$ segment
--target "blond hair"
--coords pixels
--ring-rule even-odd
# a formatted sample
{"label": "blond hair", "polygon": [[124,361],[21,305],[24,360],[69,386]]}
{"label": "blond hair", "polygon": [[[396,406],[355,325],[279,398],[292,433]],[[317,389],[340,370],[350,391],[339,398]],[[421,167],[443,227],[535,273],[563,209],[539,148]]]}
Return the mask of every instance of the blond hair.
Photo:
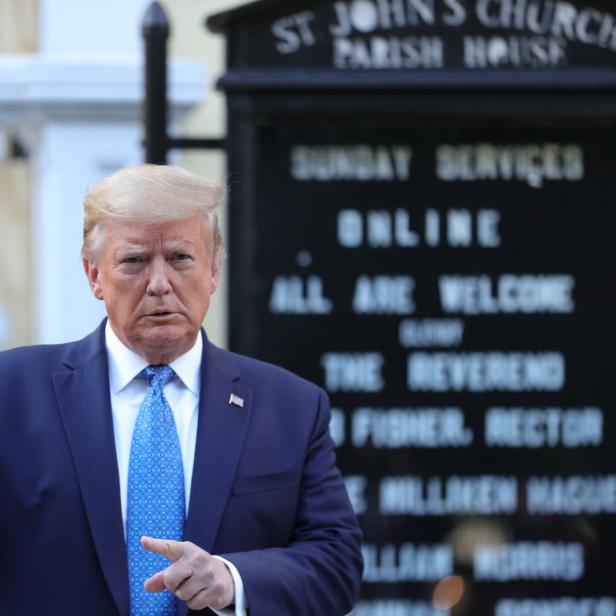
{"label": "blond hair", "polygon": [[220,258],[224,252],[224,245],[216,211],[226,194],[225,189],[218,183],[200,178],[177,166],[147,164],[121,169],[88,189],[84,202],[84,218],[82,256],[92,262],[98,257],[104,238],[105,223],[115,221],[150,223],[182,220],[203,214],[210,246],[215,257]]}

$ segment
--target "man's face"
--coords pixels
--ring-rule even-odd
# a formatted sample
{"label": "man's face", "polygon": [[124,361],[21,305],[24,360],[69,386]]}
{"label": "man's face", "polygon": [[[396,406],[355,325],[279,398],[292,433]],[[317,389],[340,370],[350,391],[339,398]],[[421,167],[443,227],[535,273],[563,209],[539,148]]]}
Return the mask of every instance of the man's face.
{"label": "man's face", "polygon": [[106,222],[104,242],[96,264],[84,260],[84,265],[94,296],[104,301],[112,329],[125,345],[143,357],[151,364],[168,363],[191,348],[195,341],[209,305],[211,295],[216,289],[219,277],[219,264],[206,240],[205,221],[201,215],[179,221],[143,224],[124,222]]}

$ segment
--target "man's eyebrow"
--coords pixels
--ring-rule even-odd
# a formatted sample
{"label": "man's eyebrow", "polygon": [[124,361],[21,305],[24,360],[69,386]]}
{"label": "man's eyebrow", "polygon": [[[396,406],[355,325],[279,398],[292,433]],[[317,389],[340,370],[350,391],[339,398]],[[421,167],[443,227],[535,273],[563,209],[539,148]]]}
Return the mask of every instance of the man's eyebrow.
{"label": "man's eyebrow", "polygon": [[147,245],[135,242],[125,242],[117,245],[116,248],[117,251],[126,250],[133,250],[146,251],[149,249]]}
{"label": "man's eyebrow", "polygon": [[128,244],[126,245],[118,246],[114,252],[115,256],[123,256],[128,254],[133,255],[140,255],[147,254],[149,251],[147,247],[136,244]]}
{"label": "man's eyebrow", "polygon": [[[116,247],[114,253],[117,256],[123,256],[128,254],[133,255],[140,255],[149,254],[151,251],[151,247],[147,244],[135,243],[128,241],[117,246]],[[194,243],[188,240],[169,240],[163,244],[163,248],[164,252],[194,251],[197,249]]]}
{"label": "man's eyebrow", "polygon": [[164,248],[170,250],[174,250],[195,249],[195,244],[187,240],[172,240],[164,244]]}

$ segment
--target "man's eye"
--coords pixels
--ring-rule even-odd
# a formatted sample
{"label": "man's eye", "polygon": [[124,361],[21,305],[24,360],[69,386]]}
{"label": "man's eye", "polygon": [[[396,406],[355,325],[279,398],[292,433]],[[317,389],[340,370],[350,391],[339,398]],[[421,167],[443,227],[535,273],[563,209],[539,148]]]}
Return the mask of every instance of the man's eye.
{"label": "man's eye", "polygon": [[127,257],[122,259],[121,261],[122,263],[133,264],[139,263],[143,262],[144,258],[136,256],[131,256],[133,257]]}
{"label": "man's eye", "polygon": [[172,260],[175,261],[184,261],[192,259],[191,255],[183,253],[179,253],[174,255],[173,254]]}

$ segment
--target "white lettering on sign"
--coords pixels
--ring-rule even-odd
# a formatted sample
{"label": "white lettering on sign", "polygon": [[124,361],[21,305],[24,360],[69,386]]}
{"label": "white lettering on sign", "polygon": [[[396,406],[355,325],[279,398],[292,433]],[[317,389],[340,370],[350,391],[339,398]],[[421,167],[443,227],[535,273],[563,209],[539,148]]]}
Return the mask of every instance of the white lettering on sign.
{"label": "white lettering on sign", "polygon": [[[273,22],[271,28],[274,38],[274,48],[284,56],[324,42],[333,50],[332,65],[339,69],[360,69],[377,70],[400,69],[437,69],[445,66],[444,41],[448,34],[441,38],[443,28],[459,28],[466,25],[470,17],[485,33],[463,36],[453,56],[462,58],[465,68],[476,69],[563,67],[573,64],[568,57],[568,43],[580,43],[616,52],[616,16],[593,6],[576,6],[569,0],[552,0],[545,2],[521,0],[443,0],[437,3],[433,0],[341,0],[333,2],[330,20],[318,24],[315,12],[303,11],[280,18]],[[420,25],[423,35],[400,35],[400,29],[414,33]],[[431,28],[439,29],[431,34]]]}
{"label": "white lettering on sign", "polygon": [[361,475],[344,476],[345,487],[347,491],[351,504],[356,515],[362,515],[367,509],[367,502],[365,496],[365,491],[367,484],[367,480],[365,476]]}
{"label": "white lettering on sign", "polygon": [[[450,616],[450,611],[446,609],[441,609],[433,607],[432,603],[424,601],[414,601],[403,599],[377,599],[375,600],[367,600],[359,602],[349,616]],[[613,616],[610,614],[604,616]]]}
{"label": "white lettering on sign", "polygon": [[463,55],[466,68],[481,69],[511,67],[530,67],[534,68],[564,66],[567,60],[566,43],[561,39],[556,37],[534,36],[494,36],[490,37],[476,36],[464,36],[463,41]]}
{"label": "white lettering on sign", "polygon": [[592,407],[577,409],[566,409],[556,408],[534,409],[492,407],[487,410],[485,417],[485,444],[489,447],[505,447],[528,448],[557,447],[573,448],[586,447],[599,447],[603,442],[603,414],[600,408]]}
{"label": "white lettering on sign", "polygon": [[366,70],[399,69],[436,69],[444,67],[444,45],[442,39],[438,37],[414,36],[401,37],[389,36],[372,36],[367,39],[361,38],[333,38],[333,65],[339,69],[362,69]]}
{"label": "white lettering on sign", "polygon": [[386,210],[369,210],[343,209],[337,215],[337,236],[339,244],[346,248],[355,248],[365,246],[376,249],[396,247],[413,248],[423,244],[432,247],[443,245],[459,248],[468,248],[475,245],[484,248],[494,248],[500,246],[501,240],[498,227],[500,220],[500,212],[490,209],[472,211],[468,209],[450,209],[442,213],[432,209],[426,211],[415,216],[406,209],[399,208],[394,211]]}
{"label": "white lettering on sign", "polygon": [[521,542],[509,544],[493,545],[484,545],[477,547],[473,558],[474,580],[479,581],[546,580],[560,580],[570,582],[579,580],[584,572],[584,553],[582,544],[578,543],[550,542],[543,541],[539,542]]}
{"label": "white lettering on sign", "polygon": [[482,392],[487,391],[557,391],[563,388],[565,380],[565,360],[560,352],[503,352],[495,351],[482,353],[417,352],[409,354],[407,364],[407,385],[410,390],[439,392],[456,391]]}
{"label": "white lettering on sign", "polygon": [[343,247],[353,248],[361,246],[364,240],[364,224],[362,215],[359,210],[348,209],[339,211],[337,219],[337,233],[338,241]]}
{"label": "white lettering on sign", "polygon": [[466,427],[464,414],[460,408],[381,408],[359,407],[353,411],[351,422],[351,444],[357,448],[369,446],[376,448],[388,448],[392,449],[413,447],[426,448],[467,447],[473,442],[473,431]]}
{"label": "white lettering on sign", "polygon": [[461,26],[465,23],[466,17],[466,10],[464,0],[444,0],[444,4],[442,16],[442,20],[444,25],[455,27],[456,26]]}
{"label": "white lettering on sign", "polygon": [[462,181],[466,182],[487,181],[522,181],[535,188],[541,188],[545,181],[581,181],[584,177],[584,151],[580,146],[573,144],[560,144],[554,143],[519,145],[498,145],[486,143],[454,145],[443,144],[436,147],[436,176],[443,181]]}
{"label": "white lettering on sign", "polygon": [[404,247],[413,247],[419,245],[419,235],[411,228],[410,221],[410,215],[405,210],[397,209],[392,216],[390,212],[383,210],[375,210],[367,212],[367,226],[366,231],[368,244],[374,247],[389,247],[393,245]]}
{"label": "white lettering on sign", "polygon": [[315,15],[310,11],[304,11],[279,19],[272,24],[272,32],[277,39],[276,48],[281,54],[288,54],[296,52],[303,46],[311,46],[315,44],[315,37],[312,28],[311,22],[315,20]]}
{"label": "white lettering on sign", "polygon": [[325,387],[330,392],[350,392],[354,391],[373,392],[380,392],[384,387],[384,379],[382,375],[382,369],[384,365],[384,358],[381,353],[373,352],[332,353],[322,354],[320,362],[325,372]]}
{"label": "white lettering on sign", "polygon": [[439,277],[439,290],[442,309],[447,313],[460,313],[469,315],[502,313],[506,314],[519,313],[572,313],[576,307],[572,296],[575,280],[572,275],[523,275],[505,274],[498,277],[494,284],[488,275],[473,276],[451,275],[443,275]]}
{"label": "white lettering on sign", "polygon": [[516,0],[476,0],[476,15],[480,23],[487,28],[497,28],[525,30],[538,34],[547,34],[574,42],[580,42],[616,50],[616,20],[613,15],[598,10],[593,7],[576,7],[570,2],[563,0],[541,3]]}
{"label": "white lettering on sign", "polygon": [[[330,33],[335,36],[347,36],[353,32],[364,33],[370,33],[376,31],[425,24],[434,25],[436,14],[432,0],[360,0],[334,2],[337,23],[330,25]],[[447,3],[450,10],[452,5],[460,3],[451,1]]]}
{"label": "white lettering on sign", "polygon": [[527,510],[530,515],[548,515],[611,514],[616,513],[616,475],[594,476],[579,476],[575,475],[564,477],[530,477],[527,484]]}
{"label": "white lettering on sign", "polygon": [[330,434],[334,443],[335,447],[340,447],[346,442],[346,418],[343,410],[332,406],[331,411],[331,416],[329,426]]}
{"label": "white lettering on sign", "polygon": [[395,231],[397,245],[410,247],[419,245],[419,238],[417,233],[410,228],[410,216],[407,211],[401,209],[397,209],[394,214],[395,223],[394,226],[394,233]]}
{"label": "white lettering on sign", "polygon": [[300,276],[293,275],[291,276],[278,276],[274,279],[269,304],[270,312],[274,314],[327,314],[331,312],[333,307],[332,301],[324,296],[322,279],[318,276],[314,275],[309,276],[305,279]]}
{"label": "white lettering on sign", "polygon": [[357,181],[361,182],[382,181],[386,182],[399,181],[409,181],[412,156],[412,148],[404,145],[373,145],[360,144],[356,145],[321,145],[317,146],[301,145],[293,146],[290,151],[290,174],[293,179],[304,182],[313,181],[322,182],[345,181]]}
{"label": "white lettering on sign", "polygon": [[[378,29],[385,31],[401,27],[414,26],[420,23],[434,24],[435,12],[432,3],[425,0],[379,0],[375,3],[369,0],[354,0],[350,2],[335,2],[334,6],[337,22],[329,26],[330,33],[333,37],[333,65],[340,69],[428,69],[441,68],[444,64],[444,46],[441,38],[434,36],[412,36],[400,37],[389,35],[385,36],[351,37],[353,33],[368,34]],[[460,5],[458,0],[447,0],[447,17],[451,23],[460,19]]]}
{"label": "white lettering on sign", "polygon": [[388,544],[379,547],[373,544],[365,543],[361,548],[364,561],[364,569],[363,582],[368,583],[385,583],[402,582],[437,581],[453,573],[453,547],[445,544],[434,544],[430,545],[406,543],[400,545]]}
{"label": "white lettering on sign", "polygon": [[459,346],[462,342],[464,330],[464,322],[459,319],[423,319],[419,320],[411,319],[403,319],[399,325],[399,342],[402,347],[409,348],[434,347],[452,347]]}
{"label": "white lettering on sign", "polygon": [[616,616],[616,599],[612,597],[600,597],[596,598],[582,597],[557,597],[555,598],[523,599],[500,599],[495,606],[495,616]]}
{"label": "white lettering on sign", "polygon": [[414,279],[409,276],[389,276],[385,275],[369,276],[359,276],[356,282],[352,303],[353,311],[357,314],[400,314],[405,315],[412,314],[416,308],[413,298],[413,292],[415,285]]}
{"label": "white lettering on sign", "polygon": [[517,508],[517,480],[512,476],[483,475],[470,477],[454,476],[446,478],[431,477],[426,480],[416,476],[385,477],[381,479],[379,489],[379,512],[383,515],[436,516],[463,515],[497,515],[514,513]]}

